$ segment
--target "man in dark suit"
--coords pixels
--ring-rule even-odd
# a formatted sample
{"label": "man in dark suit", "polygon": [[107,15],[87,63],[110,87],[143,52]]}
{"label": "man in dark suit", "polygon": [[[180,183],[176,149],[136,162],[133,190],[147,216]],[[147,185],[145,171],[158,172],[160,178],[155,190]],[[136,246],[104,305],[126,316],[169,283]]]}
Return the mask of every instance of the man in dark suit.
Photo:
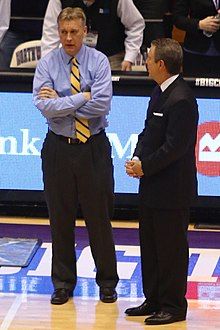
{"label": "man in dark suit", "polygon": [[[186,320],[187,302],[185,298],[187,282],[188,255],[187,231],[189,220],[189,211],[190,203],[197,193],[197,186],[195,156],[194,150],[196,142],[198,118],[198,109],[196,100],[186,83],[179,74],[182,63],[182,50],[178,42],[168,38],[153,40],[146,62],[150,77],[158,83],[154,90],[149,104],[145,128],[139,136],[133,159],[126,163],[126,171],[129,176],[140,178],[139,196],[140,200],[140,223],[139,228],[140,238],[143,290],[146,299],[142,305],[128,309],[124,312],[129,316],[152,315],[145,320],[146,325],[157,325]],[[157,93],[161,89],[162,94]]]}
{"label": "man in dark suit", "polygon": [[186,32],[183,48],[184,48],[184,58],[183,73],[187,76],[198,76],[219,77],[220,71],[220,18],[215,18],[220,12],[220,0],[177,0],[174,7],[173,14],[173,21],[176,27]]}

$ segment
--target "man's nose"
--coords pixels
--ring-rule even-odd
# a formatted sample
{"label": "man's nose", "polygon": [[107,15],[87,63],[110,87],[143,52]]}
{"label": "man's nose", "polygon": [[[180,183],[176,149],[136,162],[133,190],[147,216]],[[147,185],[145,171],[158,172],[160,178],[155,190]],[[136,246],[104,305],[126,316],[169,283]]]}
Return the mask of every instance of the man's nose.
{"label": "man's nose", "polygon": [[67,35],[67,40],[71,40],[72,38],[71,32],[68,32]]}

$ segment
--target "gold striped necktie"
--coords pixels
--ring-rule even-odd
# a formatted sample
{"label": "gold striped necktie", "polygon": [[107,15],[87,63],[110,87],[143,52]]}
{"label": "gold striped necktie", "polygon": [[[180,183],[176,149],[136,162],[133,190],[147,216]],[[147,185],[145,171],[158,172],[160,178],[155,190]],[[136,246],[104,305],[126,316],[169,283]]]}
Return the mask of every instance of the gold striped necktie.
{"label": "gold striped necktie", "polygon": [[[76,137],[77,138],[84,143],[87,141],[91,134],[89,128],[88,121],[87,119],[79,118],[75,117],[75,121]],[[70,76],[72,94],[76,94],[80,92],[80,73],[78,68],[78,64],[76,58],[74,58],[72,59],[71,78]]]}

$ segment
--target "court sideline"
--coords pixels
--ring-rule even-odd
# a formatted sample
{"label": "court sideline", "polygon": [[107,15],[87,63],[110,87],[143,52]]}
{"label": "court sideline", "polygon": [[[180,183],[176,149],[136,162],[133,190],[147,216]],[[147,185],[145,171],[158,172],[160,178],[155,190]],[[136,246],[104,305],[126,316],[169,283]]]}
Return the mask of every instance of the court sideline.
{"label": "court sideline", "polygon": [[[50,251],[50,242],[43,242],[44,246],[33,259],[27,270],[17,270],[12,267],[0,267],[0,330],[6,329],[15,330],[58,330],[62,329],[75,330],[96,330],[103,329],[114,330],[145,329],[152,328],[156,330],[164,328],[176,330],[192,330],[208,329],[212,330],[220,328],[220,266],[219,262],[220,252],[220,245],[215,248],[205,246],[196,248],[195,241],[192,241],[191,256],[191,266],[189,271],[188,296],[189,308],[187,321],[161,326],[144,326],[144,317],[126,317],[124,310],[129,307],[140,304],[143,300],[141,293],[141,285],[139,268],[139,259],[137,241],[137,222],[117,221],[112,222],[115,232],[119,232],[117,239],[117,256],[122,280],[118,284],[119,300],[113,304],[104,304],[98,300],[98,289],[93,278],[86,277],[87,269],[91,266],[86,243],[83,237],[83,243],[78,243],[79,252],[78,257],[78,272],[81,277],[75,295],[66,305],[56,306],[50,304],[50,295],[51,289],[49,281]],[[32,225],[34,230],[35,225],[40,225],[48,227],[48,219],[13,218],[1,217],[0,222],[7,225],[15,224]],[[84,221],[77,221],[77,227],[84,227]],[[134,233],[135,240],[128,246],[127,241],[131,241],[132,233]],[[194,230],[192,224],[189,228],[191,235]],[[207,232],[201,232],[204,238]],[[83,254],[87,259],[82,259]],[[127,234],[131,235],[126,239]],[[136,261],[136,268],[133,267]],[[128,256],[125,258],[126,252]]]}

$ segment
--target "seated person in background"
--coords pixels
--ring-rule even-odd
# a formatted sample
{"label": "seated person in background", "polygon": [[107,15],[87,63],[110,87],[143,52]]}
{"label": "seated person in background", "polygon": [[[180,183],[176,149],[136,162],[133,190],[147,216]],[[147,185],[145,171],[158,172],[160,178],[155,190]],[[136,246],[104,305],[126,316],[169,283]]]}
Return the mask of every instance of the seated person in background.
{"label": "seated person in background", "polygon": [[[37,0],[39,1],[31,0],[0,0],[0,11],[1,15],[0,28],[0,70],[8,70],[14,49],[20,44],[27,41],[41,39],[42,31],[42,20],[35,20],[31,19],[32,17],[37,18],[43,18],[45,14],[46,8],[49,0]],[[26,18],[30,17],[30,19]]]}
{"label": "seated person in background", "polygon": [[80,0],[49,0],[49,2],[43,24],[42,47],[42,56],[46,55],[51,50],[59,46],[59,38],[57,30],[57,18],[61,10],[66,7],[79,7],[83,9],[86,15],[88,32],[87,38],[84,40],[87,45],[94,47],[108,56],[112,70],[121,70],[130,71],[132,66],[137,56],[141,46],[143,38],[144,22],[143,18],[135,6],[132,0],[114,0],[110,1],[98,0],[90,0],[86,1]]}
{"label": "seated person in background", "polygon": [[173,16],[174,23],[176,27],[185,31],[186,33],[183,47],[184,49],[184,53],[183,72],[185,76],[198,76],[219,77],[220,73],[220,19],[215,18],[216,14],[220,13],[219,0],[176,0],[176,3],[174,7]]}

